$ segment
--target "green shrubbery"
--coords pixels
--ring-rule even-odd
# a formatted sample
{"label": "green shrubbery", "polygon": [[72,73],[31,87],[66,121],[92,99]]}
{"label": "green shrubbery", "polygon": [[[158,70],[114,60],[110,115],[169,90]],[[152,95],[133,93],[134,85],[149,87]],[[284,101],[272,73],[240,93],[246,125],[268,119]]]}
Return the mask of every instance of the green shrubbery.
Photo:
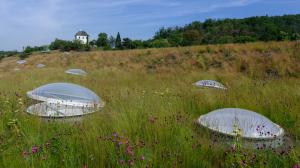
{"label": "green shrubbery", "polygon": [[16,55],[19,53],[16,51],[0,51],[0,60],[1,60],[6,57],[10,57],[11,56]]}
{"label": "green shrubbery", "polygon": [[83,44],[79,41],[75,40],[76,41],[69,41],[57,39],[55,41],[50,44],[49,48],[52,50],[69,51],[73,50],[76,51],[88,51],[90,50],[90,46],[88,45]]}
{"label": "green shrubbery", "polygon": [[24,51],[24,52],[29,54],[33,52],[40,51],[44,51],[48,49],[48,47],[46,46],[38,46],[30,47],[32,46],[27,46]]}
{"label": "green shrubbery", "polygon": [[18,57],[23,60],[24,59],[28,58],[31,53],[30,53],[23,52],[19,54]]}

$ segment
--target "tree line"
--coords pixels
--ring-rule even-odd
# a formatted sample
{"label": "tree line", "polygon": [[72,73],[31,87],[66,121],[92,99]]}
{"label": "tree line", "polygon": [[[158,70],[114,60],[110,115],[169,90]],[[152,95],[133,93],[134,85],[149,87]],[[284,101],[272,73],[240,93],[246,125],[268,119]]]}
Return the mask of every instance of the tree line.
{"label": "tree line", "polygon": [[101,47],[105,49],[126,49],[149,48],[174,47],[207,44],[216,44],[237,43],[241,43],[261,41],[273,41],[296,40],[300,40],[300,15],[286,15],[282,16],[267,16],[253,17],[241,19],[219,19],[221,20],[208,19],[204,22],[196,21],[181,27],[174,27],[162,28],[156,32],[153,38],[148,40],[132,40],[129,38],[123,38],[122,41],[118,32],[116,39],[112,36],[108,37],[107,33],[100,33],[97,39],[90,42],[91,46]]}
{"label": "tree line", "polygon": [[[133,40],[128,37],[122,38],[119,32],[117,33],[116,37],[103,32],[100,33],[96,39],[90,41],[88,45],[82,44],[78,40],[71,41],[57,39],[48,46],[50,50],[55,50],[68,51],[72,50],[79,51],[88,51],[92,48],[99,48],[105,50],[140,49],[147,48],[156,48],[171,47],[186,46],[208,44],[243,43],[261,41],[273,41],[296,40],[300,40],[300,14],[295,15],[273,16],[259,16],[240,19],[208,19],[203,22],[196,21],[181,27],[178,26],[174,27],[164,27],[159,29],[151,39],[145,40]],[[41,51],[45,49],[45,47],[31,47],[29,46],[25,48],[24,53],[31,53],[35,51]]]}

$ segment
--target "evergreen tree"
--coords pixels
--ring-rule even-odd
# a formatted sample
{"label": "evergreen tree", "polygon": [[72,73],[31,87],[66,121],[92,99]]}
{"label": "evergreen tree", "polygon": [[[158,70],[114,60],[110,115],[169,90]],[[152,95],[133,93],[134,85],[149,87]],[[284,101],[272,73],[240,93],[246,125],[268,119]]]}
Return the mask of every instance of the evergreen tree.
{"label": "evergreen tree", "polygon": [[122,49],[122,43],[120,34],[119,31],[116,38],[115,47],[115,48],[120,49]]}

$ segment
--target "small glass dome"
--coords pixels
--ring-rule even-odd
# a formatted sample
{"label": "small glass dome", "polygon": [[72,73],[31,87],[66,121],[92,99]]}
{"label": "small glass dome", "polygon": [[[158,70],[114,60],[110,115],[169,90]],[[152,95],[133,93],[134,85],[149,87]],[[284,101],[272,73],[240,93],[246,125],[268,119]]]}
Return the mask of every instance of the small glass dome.
{"label": "small glass dome", "polygon": [[24,60],[20,60],[16,62],[18,63],[16,64],[24,64],[28,61]]}
{"label": "small glass dome", "polygon": [[200,87],[210,87],[220,89],[226,89],[226,87],[220,83],[216,81],[212,80],[202,80],[197,82],[193,85]]}
{"label": "small glass dome", "polygon": [[66,73],[76,75],[86,76],[87,74],[88,73],[81,69],[70,69],[64,72]]}
{"label": "small glass dome", "polygon": [[88,89],[84,87],[75,84],[67,83],[53,83],[51,84],[44,85],[35,89],[31,91],[27,92],[28,97],[43,102],[41,103],[30,106],[27,110],[28,113],[33,114],[44,117],[61,117],[78,116],[88,114],[96,111],[105,106],[101,100],[95,93]]}
{"label": "small glass dome", "polygon": [[218,132],[222,134],[230,135],[235,137],[237,129],[238,129],[241,136],[247,139],[274,139],[278,137],[283,137],[285,131],[281,127],[271,121],[267,118],[257,113],[247,110],[236,108],[224,108],[226,109],[221,109],[213,111],[205,115],[200,116],[198,120],[199,124],[210,129],[210,130]]}
{"label": "small glass dome", "polygon": [[42,68],[46,66],[47,65],[41,64],[37,64],[36,67],[38,68]]}

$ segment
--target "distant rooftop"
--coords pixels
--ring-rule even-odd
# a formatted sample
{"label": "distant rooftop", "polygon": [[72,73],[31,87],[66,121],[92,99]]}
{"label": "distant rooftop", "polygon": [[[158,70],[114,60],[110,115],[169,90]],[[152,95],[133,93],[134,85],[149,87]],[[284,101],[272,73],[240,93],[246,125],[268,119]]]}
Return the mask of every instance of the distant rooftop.
{"label": "distant rooftop", "polygon": [[79,31],[74,35],[77,36],[90,36],[84,31]]}

